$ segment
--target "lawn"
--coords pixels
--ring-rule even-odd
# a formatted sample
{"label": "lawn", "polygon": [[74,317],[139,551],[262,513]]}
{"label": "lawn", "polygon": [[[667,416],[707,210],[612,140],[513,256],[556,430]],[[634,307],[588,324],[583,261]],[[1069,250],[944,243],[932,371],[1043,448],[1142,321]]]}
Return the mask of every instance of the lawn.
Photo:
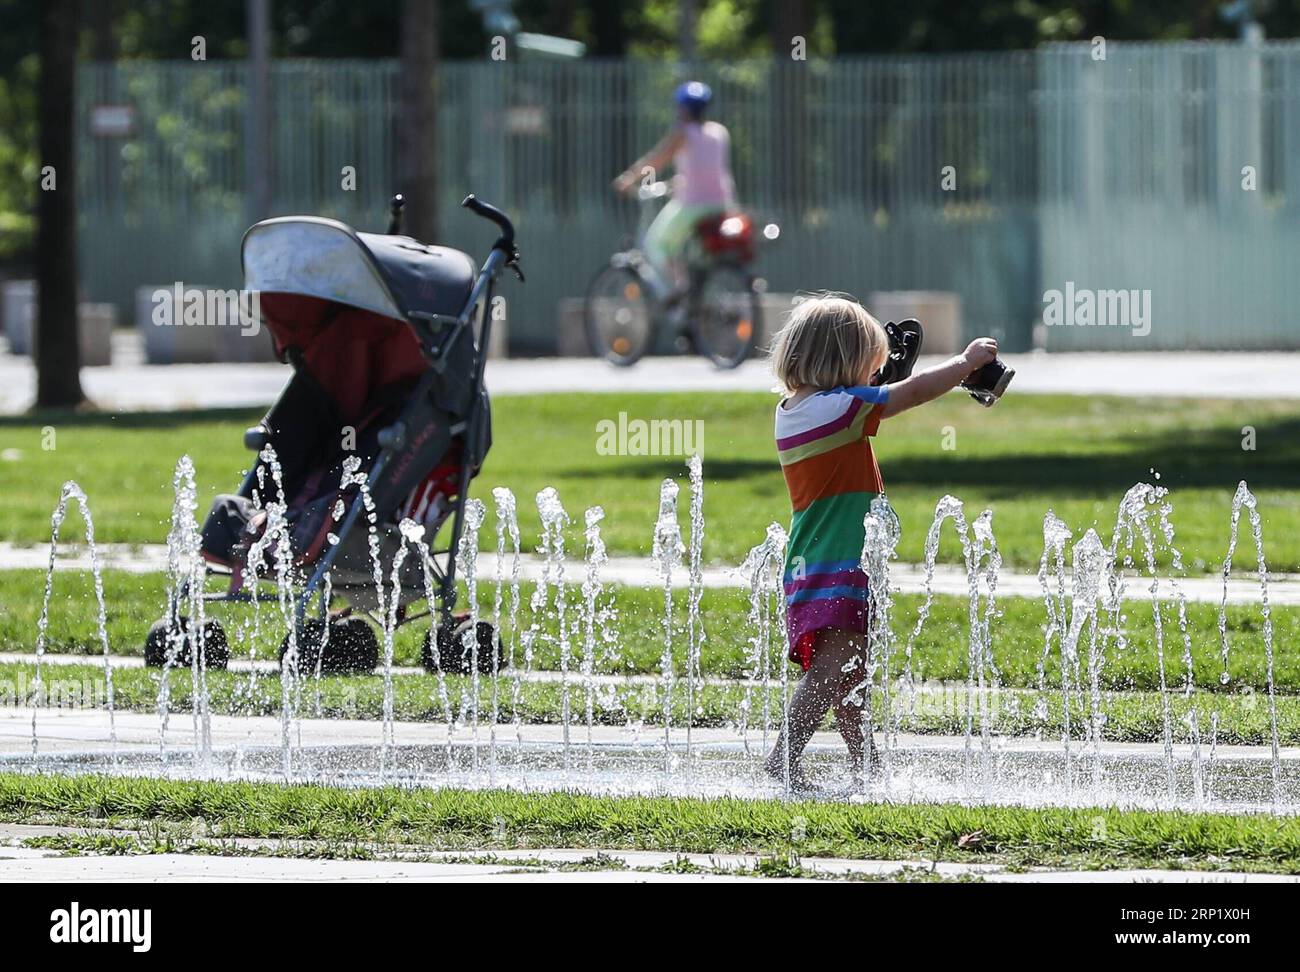
{"label": "lawn", "polygon": [[[1188,570],[1215,572],[1226,553],[1231,498],[1239,480],[1246,479],[1260,499],[1269,564],[1275,570],[1300,570],[1300,402],[1011,395],[989,411],[955,394],[885,423],[876,445],[889,495],[903,522],[902,559],[918,562],[937,499],[949,492],[964,500],[971,515],[990,506],[1003,558],[1012,565],[1035,567],[1042,553],[1042,517],[1050,507],[1078,534],[1091,525],[1109,540],[1118,503],[1128,486],[1155,478],[1172,491],[1173,521]],[[494,402],[494,445],[474,492],[490,501],[490,488],[501,484],[516,492],[526,547],[535,547],[539,526],[532,497],[547,484],[556,487],[573,520],[569,549],[581,549],[582,510],[594,504],[605,507],[604,534],[612,554],[648,554],[662,478],[686,478],[681,458],[598,454],[598,421],[628,419],[702,421],[705,480],[706,556],[710,561],[737,563],[773,521],[788,523],[789,507],[771,439],[773,396],[748,394],[605,394],[498,397]],[[166,538],[174,463],[182,452],[192,455],[200,482],[200,514],[214,493],[235,490],[248,459],[240,432],[259,417],[255,411],[102,415],[53,415],[0,418],[0,487],[6,500],[0,539],[31,544],[48,539],[50,515],[63,480],[76,479],[88,493],[98,539],[154,544]],[[949,530],[940,555],[950,561],[958,555]],[[1253,428],[1255,449],[1243,449],[1243,427]],[[494,544],[491,512],[481,542]],[[81,529],[73,513],[65,532],[75,538]],[[1242,569],[1254,562],[1249,550],[1237,554]]]}
{"label": "lawn", "polygon": [[360,843],[454,849],[585,848],[874,859],[916,859],[995,862],[1013,866],[1066,866],[1082,868],[1157,867],[1297,873],[1300,869],[1300,821],[1293,817],[1083,808],[1044,808],[804,801],[591,796],[576,794],[386,788],[348,789],[321,786],[0,774],[0,820],[148,831],[163,826],[200,826],[209,841],[240,837],[335,842],[341,854]]}
{"label": "lawn", "polygon": [[[1172,688],[1176,737],[1184,737],[1183,716],[1196,706],[1202,727],[1218,712],[1221,742],[1265,743],[1268,739],[1265,656],[1258,608],[1231,604],[1227,610],[1230,680],[1223,685],[1216,604],[1192,603],[1187,606],[1187,632],[1192,645],[1194,694],[1184,698],[1183,642],[1171,614],[1165,613],[1166,679]],[[993,654],[1005,692],[998,699],[998,732],[1058,735],[1064,718],[1059,694],[1049,691],[1047,715],[1033,713],[1047,619],[1043,602],[1030,598],[1002,598],[993,625]],[[1159,739],[1163,726],[1154,625],[1148,604],[1132,601],[1120,622],[1127,640],[1122,650],[1112,638],[1105,641],[1100,685],[1106,692],[1106,737],[1121,742]],[[662,591],[617,586],[608,590],[610,640],[598,642],[592,666],[596,673],[617,676],[659,674],[663,650]],[[91,579],[86,571],[63,570],[56,574],[47,643],[49,651],[88,655],[85,666],[61,666],[46,674],[76,688],[102,676]],[[706,637],[701,656],[701,672],[709,678],[732,679],[756,673],[750,654],[747,593],[737,590],[707,589],[700,604]],[[938,596],[914,646],[913,669],[917,683],[961,685],[967,677],[968,602],[963,598]],[[162,575],[107,571],[104,577],[110,647],[116,655],[140,655],[146,630],[166,598]],[[0,652],[28,652],[34,649],[44,575],[39,570],[0,571]],[[1280,732],[1285,743],[1300,742],[1300,657],[1289,648],[1300,642],[1300,609],[1280,608],[1273,611]],[[367,676],[325,679],[307,689],[305,712],[329,717],[374,718],[381,712],[382,680]],[[211,683],[214,711],[265,716],[279,711],[278,681],[271,675],[214,674]],[[250,638],[252,609],[244,604],[212,609],[230,634],[235,657],[275,658],[284,629],[275,604],[263,605],[258,640]],[[596,692],[597,722],[661,721],[663,699],[641,686],[623,684]],[[396,715],[404,721],[442,721],[442,688],[432,676],[398,676],[395,689]],[[959,688],[928,696],[906,727],[921,732],[964,732],[965,699]],[[534,617],[528,607],[533,585],[523,584],[521,626],[538,625],[532,668],[554,671],[561,665],[554,608]],[[697,725],[736,725],[745,688],[726,684],[706,687],[698,697]],[[122,670],[115,677],[119,707],[152,711],[159,693],[156,671]],[[559,689],[553,684],[524,685],[518,716],[525,721],[553,722],[560,712]],[[899,675],[903,648],[922,604],[919,595],[899,596],[892,619],[897,643],[891,674]],[[12,705],[29,699],[34,670],[28,663],[7,663],[0,653],[0,685]],[[400,627],[395,640],[395,662],[417,665],[423,623]],[[575,599],[568,610],[576,711],[582,711],[579,683],[583,649]],[[675,598],[673,655],[679,678],[686,671],[686,597]],[[190,691],[188,671],[172,676],[173,705],[186,708]],[[1059,647],[1054,646],[1043,671],[1048,688],[1060,685]],[[453,711],[460,711],[466,680],[451,678],[447,687]],[[780,683],[780,645],[772,643],[768,653],[770,679]],[[490,612],[495,588],[489,582],[479,590],[484,612]],[[491,708],[492,685],[482,680],[480,712]],[[1077,697],[1071,724],[1081,731],[1084,700]],[[675,724],[683,722],[685,698],[673,700]],[[511,679],[499,684],[498,698],[510,698]],[[507,628],[507,644],[518,645]]]}
{"label": "lawn", "polygon": [[[662,590],[617,586],[606,590],[606,603],[615,609],[608,625],[611,639],[597,645],[596,671],[612,674],[658,674],[664,646]],[[700,603],[706,639],[701,652],[701,670],[708,675],[737,678],[747,672],[751,650],[748,593],[738,589],[705,589]],[[1036,687],[1047,619],[1044,602],[1033,598],[999,598],[1000,616],[993,621],[993,654],[1005,686]],[[141,655],[148,626],[159,617],[165,601],[165,579],[160,575],[107,571],[104,576],[110,646],[114,654]],[[914,645],[914,666],[919,678],[938,681],[966,680],[967,670],[968,600],[936,595],[930,615]],[[97,654],[102,651],[98,635],[92,583],[88,572],[67,570],[56,573],[47,645],[51,652]],[[1154,625],[1149,603],[1131,601],[1120,624],[1128,642],[1122,650],[1109,640],[1102,675],[1103,686],[1113,689],[1153,689],[1159,684]],[[33,570],[0,571],[0,652],[34,651],[45,573]],[[1228,605],[1230,691],[1264,687],[1266,666],[1259,609],[1250,605]],[[277,658],[285,629],[276,604],[262,604],[259,640],[250,645],[251,606],[239,604],[214,606],[210,614],[222,620],[236,657]],[[1195,684],[1210,691],[1224,691],[1216,604],[1190,603],[1186,609]],[[1300,609],[1273,608],[1276,682],[1282,692],[1300,692]],[[521,628],[535,624],[544,635],[535,641],[533,667],[554,670],[560,666],[554,605],[533,616],[528,606],[534,585],[522,584]],[[1169,608],[1164,612],[1166,667],[1169,684],[1181,688],[1185,676],[1181,635]],[[898,596],[891,623],[897,639],[895,671],[923,600],[919,594]],[[416,665],[426,622],[416,622],[396,630],[395,662]],[[679,672],[685,672],[687,592],[680,591],[674,602],[674,654]],[[576,629],[579,592],[570,586],[566,624],[576,668],[582,651],[582,633]],[[1049,684],[1059,679],[1059,649],[1054,645],[1046,670]],[[481,611],[491,614],[495,586],[480,584]],[[772,672],[780,649],[774,640]],[[1086,639],[1079,645],[1086,658]]]}
{"label": "lawn", "polygon": [[[1174,692],[1170,701],[1173,740],[1179,744],[1191,742],[1187,718],[1195,708],[1203,745],[1209,746],[1211,719],[1217,717],[1217,744],[1270,745],[1269,707],[1259,694],[1198,691],[1189,696]],[[750,715],[743,725],[753,739],[763,732],[763,712],[768,711],[774,732],[783,707],[779,680],[768,686],[765,711],[763,689],[732,682],[699,685],[688,704],[685,682],[678,682],[668,707],[673,727],[682,728],[690,714],[692,726],[741,729],[742,705],[748,703]],[[81,708],[88,704],[103,705],[106,697],[102,664],[46,666],[38,699],[33,663],[6,663],[0,654],[0,706],[47,704],[53,708]],[[327,676],[305,681],[295,713],[308,718],[382,720],[386,688],[378,676]],[[556,681],[521,683],[516,698],[511,677],[478,679],[478,710],[485,725],[496,707],[498,724],[561,724],[565,688]],[[468,676],[394,675],[392,697],[394,719],[400,722],[443,723],[448,709],[465,722],[474,685]],[[989,694],[990,731],[1000,736],[1061,738],[1067,726],[1063,694],[1049,690],[1041,696],[1045,709],[1037,711],[1038,693],[1013,689]],[[208,681],[209,711],[216,715],[279,716],[282,711],[281,682],[273,673],[209,672]],[[896,695],[892,700],[898,729],[924,735],[963,735],[969,703],[963,685],[941,689],[931,686],[913,701]],[[1148,691],[1107,692],[1102,737],[1109,742],[1148,743],[1163,740],[1163,708],[1159,693]],[[599,726],[662,725],[666,703],[662,691],[639,683],[592,686],[592,723]],[[115,711],[157,712],[161,673],[153,669],[125,668],[113,671]],[[1285,694],[1277,699],[1279,741],[1284,746],[1300,745],[1300,697]],[[168,711],[183,714],[192,710],[193,688],[190,669],[169,672]],[[1089,716],[1087,700],[1071,694],[1068,728],[1072,739],[1085,740]],[[573,725],[585,725],[586,691],[579,673],[572,674],[568,688]],[[879,690],[872,696],[876,725],[881,725],[885,699]],[[975,732],[979,733],[979,700],[973,705]],[[828,712],[822,727],[829,731],[835,723]],[[505,728],[499,734],[510,740],[513,729]]]}

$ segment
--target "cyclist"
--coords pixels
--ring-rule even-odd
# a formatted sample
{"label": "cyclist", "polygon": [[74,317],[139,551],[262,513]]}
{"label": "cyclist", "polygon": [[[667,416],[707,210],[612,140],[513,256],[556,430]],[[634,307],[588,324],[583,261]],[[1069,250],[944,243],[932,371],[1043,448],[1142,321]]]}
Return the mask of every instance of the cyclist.
{"label": "cyclist", "polygon": [[645,256],[663,281],[673,281],[672,262],[679,256],[701,219],[720,214],[734,205],[734,187],[729,162],[730,137],[726,126],[704,118],[713,93],[708,85],[698,81],[687,81],[675,90],[675,101],[678,107],[678,121],[656,146],[636,161],[613,182],[617,192],[630,193],[636,189],[646,166],[658,174],[671,162],[676,171],[672,198],[659,213],[647,231],[643,244]]}

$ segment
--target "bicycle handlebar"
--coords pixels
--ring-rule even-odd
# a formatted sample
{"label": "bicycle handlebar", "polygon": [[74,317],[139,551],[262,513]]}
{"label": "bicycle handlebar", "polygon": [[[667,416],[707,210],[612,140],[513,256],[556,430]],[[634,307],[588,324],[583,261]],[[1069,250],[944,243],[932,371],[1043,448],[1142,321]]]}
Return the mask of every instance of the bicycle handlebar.
{"label": "bicycle handlebar", "polygon": [[646,185],[639,186],[636,195],[639,202],[646,202],[660,199],[669,194],[669,187],[667,183],[663,181],[659,181]]}

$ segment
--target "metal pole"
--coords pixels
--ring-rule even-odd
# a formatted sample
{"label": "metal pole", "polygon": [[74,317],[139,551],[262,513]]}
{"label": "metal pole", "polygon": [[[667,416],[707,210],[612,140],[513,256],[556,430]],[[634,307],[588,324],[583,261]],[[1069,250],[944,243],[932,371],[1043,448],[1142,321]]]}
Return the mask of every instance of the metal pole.
{"label": "metal pole", "polygon": [[246,24],[249,46],[246,86],[245,136],[244,140],[246,199],[250,224],[270,215],[272,203],[269,112],[270,0],[246,0]]}

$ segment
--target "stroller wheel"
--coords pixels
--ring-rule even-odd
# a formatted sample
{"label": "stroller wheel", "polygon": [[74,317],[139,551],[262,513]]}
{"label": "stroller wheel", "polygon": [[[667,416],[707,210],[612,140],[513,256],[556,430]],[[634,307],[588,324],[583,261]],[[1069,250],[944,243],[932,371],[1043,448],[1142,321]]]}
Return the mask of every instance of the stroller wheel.
{"label": "stroller wheel", "polygon": [[[331,622],[327,634],[325,622],[318,618],[305,619],[298,637],[298,672],[306,677],[316,674],[318,667],[321,675],[350,674],[371,674],[378,664],[379,646],[375,630],[362,617],[348,617]],[[280,647],[281,665],[290,645],[287,634]]]}
{"label": "stroller wheel", "polygon": [[[454,615],[440,621],[436,628],[425,632],[421,656],[423,667],[430,672],[442,671],[446,673],[471,674],[473,670],[473,659],[470,651],[464,643],[464,636],[469,627],[470,621],[467,615]],[[498,673],[504,666],[504,647],[499,634],[489,621],[479,620],[476,631],[478,671],[482,674],[493,674],[494,670]],[[433,651],[432,638],[435,630],[437,634],[437,654]]]}
{"label": "stroller wheel", "polygon": [[[151,626],[146,639],[144,654],[146,666],[161,668],[168,662],[169,651],[174,652],[170,660],[172,667],[188,667],[192,665],[191,647],[188,635],[190,618],[182,614],[179,618],[179,625],[173,628],[169,636],[169,619],[160,619]],[[229,658],[229,650],[227,637],[220,623],[213,618],[204,621],[200,642],[207,668],[217,670],[226,669]]]}

